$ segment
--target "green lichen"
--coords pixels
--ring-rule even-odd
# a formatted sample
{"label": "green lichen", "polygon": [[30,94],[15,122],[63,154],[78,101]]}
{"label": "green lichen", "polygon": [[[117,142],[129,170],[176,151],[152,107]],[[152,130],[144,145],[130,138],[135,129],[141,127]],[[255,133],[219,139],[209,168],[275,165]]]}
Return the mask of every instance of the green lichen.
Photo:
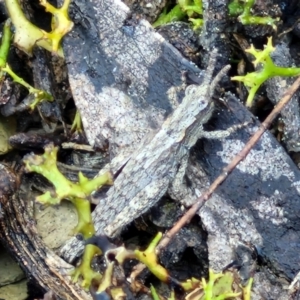
{"label": "green lichen", "polygon": [[55,189],[53,192],[48,191],[42,195],[37,197],[36,200],[42,204],[51,205],[55,205],[60,204],[61,200],[66,199],[73,203],[78,213],[79,221],[76,229],[76,233],[81,233],[85,239],[92,236],[95,232],[91,217],[90,203],[87,199],[91,193],[106,184],[112,184],[112,178],[109,172],[90,180],[84,176],[80,171],[78,175],[78,182],[74,183],[69,180],[58,170],[56,162],[57,157],[58,147],[54,147],[54,144],[50,144],[45,147],[45,152],[41,155],[29,154],[24,157],[25,169],[28,172],[35,172],[47,178],[53,185]]}
{"label": "green lichen", "polygon": [[78,198],[85,199],[94,191],[106,184],[112,184],[112,178],[110,173],[108,172],[103,175],[90,180],[84,176],[80,171],[78,175],[78,182],[74,183],[68,180],[58,169],[56,164],[56,160],[58,149],[58,147],[54,147],[52,143],[45,147],[45,151],[43,155],[29,154],[25,156],[24,161],[27,172],[35,172],[42,175],[50,181],[54,185],[55,189],[54,193],[47,192],[36,199],[39,202],[43,204],[55,205],[60,203],[62,199],[66,199],[70,201],[73,201]]}
{"label": "green lichen", "polygon": [[54,101],[53,97],[45,91],[34,88],[15,73],[7,63],[7,58],[10,46],[12,36],[10,28],[12,22],[15,28],[14,39],[14,43],[21,49],[31,55],[33,46],[38,45],[60,56],[64,56],[60,46],[60,42],[63,36],[72,29],[73,25],[68,16],[68,7],[70,3],[70,0],[65,0],[63,6],[60,8],[55,8],[44,0],[41,0],[41,5],[53,15],[52,22],[52,31],[48,33],[42,30],[27,20],[21,8],[18,0],[6,0],[5,4],[11,19],[7,20],[4,26],[2,40],[0,50],[0,78],[3,79],[3,75],[6,73],[10,75],[14,81],[24,86],[29,92],[29,98],[31,102],[28,107],[32,110],[43,101]]}
{"label": "green lichen", "polygon": [[52,22],[52,32],[45,32],[27,20],[22,10],[18,0],[5,0],[5,4],[15,29],[14,42],[20,49],[30,55],[32,54],[32,50],[35,45],[39,46],[60,56],[64,56],[60,44],[62,37],[72,29],[73,25],[68,15],[68,7],[70,3],[70,0],[65,0],[63,6],[60,8],[55,8],[44,0],[40,1],[47,11],[53,15]]}
{"label": "green lichen", "polygon": [[99,273],[94,271],[91,267],[91,262],[93,258],[95,255],[99,255],[102,253],[99,248],[93,245],[86,245],[85,248],[81,264],[77,267],[76,267],[72,273],[71,272],[73,282],[78,282],[79,279],[82,279],[81,284],[83,288],[88,289],[93,281],[100,282],[103,276]]}
{"label": "green lichen", "polygon": [[[102,275],[92,269],[91,264],[92,260],[95,255],[101,255],[102,253],[101,249],[93,245],[86,245],[84,251],[81,263],[78,267],[77,266],[71,274],[73,282],[77,282],[81,278],[81,284],[83,288],[88,289],[93,281],[100,282],[102,278]],[[78,215],[78,224],[74,230],[74,234],[82,234],[83,238],[87,239],[91,237],[95,234],[95,230],[94,225],[92,219],[90,202],[88,200],[74,197],[73,199],[71,196],[70,200],[75,207]]]}
{"label": "green lichen", "polygon": [[[240,296],[243,291],[243,295],[250,295],[253,279],[250,280],[249,283],[245,289],[240,289],[237,291],[233,289],[234,277],[231,272],[219,273],[215,273],[211,270],[209,270],[209,277],[208,282],[204,277],[200,280],[193,278],[189,279],[184,282],[177,282],[185,291],[193,291],[196,289],[202,289],[202,295],[198,300],[216,300],[235,299]],[[143,251],[138,250],[134,250],[135,258],[146,265],[150,272],[163,282],[168,282],[170,278],[169,272],[165,268],[159,264],[157,255],[156,254],[156,247],[162,237],[162,233],[158,233],[149,245],[147,249]],[[156,292],[153,293],[154,298],[157,296]],[[250,300],[250,298],[244,297],[244,300]]]}
{"label": "green lichen", "polygon": [[[104,292],[105,291],[110,287],[112,286],[112,278],[113,272],[114,262],[108,262],[107,267],[104,274],[100,284],[99,285],[97,292],[98,293]],[[114,297],[113,299],[115,299]]]}
{"label": "green lichen", "polygon": [[186,17],[186,13],[182,11],[181,7],[177,4],[168,12],[166,8],[163,11],[158,18],[152,25],[155,28],[159,26],[184,19]]}
{"label": "green lichen", "polygon": [[187,15],[189,20],[193,25],[193,29],[196,30],[202,27],[203,25],[203,21],[202,17],[203,13],[202,0],[178,0],[178,3],[183,12],[185,12]]}
{"label": "green lichen", "polygon": [[37,105],[44,101],[48,101],[52,102],[54,100],[52,95],[48,93],[45,91],[37,89],[33,87],[16,74],[10,67],[7,63],[6,66],[1,68],[2,72],[4,72],[8,74],[12,77],[13,81],[20,84],[26,88],[28,89],[30,95],[32,95],[32,100],[29,106],[30,110],[34,110]]}
{"label": "green lichen", "polygon": [[82,122],[80,114],[78,110],[76,110],[76,113],[71,127],[71,131],[74,132],[82,133],[83,131]]}
{"label": "green lichen", "polygon": [[92,219],[91,210],[91,206],[89,201],[85,199],[74,197],[73,199],[71,196],[70,200],[75,207],[78,215],[78,223],[75,229],[74,230],[74,234],[81,233],[85,240],[89,238],[95,234],[95,230],[94,225]]}
{"label": "green lichen", "polygon": [[135,255],[138,260],[146,265],[150,272],[163,282],[167,281],[169,277],[168,271],[162,266],[158,263],[158,259],[156,253],[155,254],[155,249],[159,242],[162,237],[162,233],[158,233],[155,237],[151,242],[146,250],[143,251],[137,250],[134,251]]}
{"label": "green lichen", "polygon": [[[207,281],[204,277],[200,280],[192,278],[184,282],[179,283],[183,290],[188,291],[192,291],[197,290],[201,292],[199,300],[214,300],[237,299],[241,299],[242,294],[244,300],[250,300],[251,288],[252,288],[253,278],[251,278],[245,288],[241,288],[236,285],[234,289],[234,276],[232,272],[216,273],[210,269],[209,272],[209,278]],[[167,270],[158,263],[158,259],[156,253],[156,247],[162,237],[162,233],[158,233],[145,251],[135,250],[134,252],[136,259],[144,263],[151,272],[159,279],[164,282],[167,282],[170,277]],[[154,299],[158,299],[158,294],[152,286],[151,291]],[[169,299],[175,299],[173,292]]]}
{"label": "green lichen", "polygon": [[44,36],[42,37],[47,40],[51,43],[52,49],[52,51],[56,53],[59,49],[61,40],[63,37],[65,35],[72,30],[74,24],[73,23],[70,19],[68,15],[68,10],[71,0],[65,0],[61,8],[56,8],[50,4],[45,0],[40,0],[40,4],[45,7],[45,10],[53,15],[51,27],[52,27],[52,31],[48,33],[48,32],[43,31]]}
{"label": "green lichen", "polygon": [[200,280],[196,278],[192,277],[193,278],[190,278],[185,281],[180,283],[180,284],[184,291],[192,291],[199,287],[201,284],[201,280]]}
{"label": "green lichen", "polygon": [[[159,300],[161,299],[157,292],[155,288],[151,285],[150,287],[151,295],[153,300]],[[175,292],[172,290],[171,292],[171,296],[166,299],[168,300],[176,300],[175,296]]]}
{"label": "green lichen", "polygon": [[242,288],[243,292],[243,300],[251,300],[251,291],[254,279],[252,276],[248,281],[247,285],[246,286]]}
{"label": "green lichen", "polygon": [[259,16],[253,15],[251,11],[254,4],[255,4],[255,0],[234,0],[228,5],[229,11],[229,15],[232,16],[238,16],[238,20],[244,25],[268,25],[272,26],[275,31],[277,29],[276,24],[279,20],[279,18],[272,18],[269,16]]}
{"label": "green lichen", "polygon": [[234,278],[232,274],[233,273],[228,272],[222,273],[215,273],[211,270],[209,270],[209,279],[207,282],[203,277],[202,280],[202,285],[204,293],[204,295],[198,300],[216,300],[231,299],[237,297],[241,295],[241,292],[234,292],[232,286],[233,286]]}
{"label": "green lichen", "polygon": [[254,72],[249,73],[244,76],[235,76],[230,79],[234,80],[239,81],[244,83],[249,90],[249,94],[246,101],[246,106],[252,106],[253,100],[256,93],[260,86],[267,80],[273,77],[278,76],[290,77],[291,76],[296,76],[300,74],[300,68],[292,67],[279,67],[274,64],[270,55],[275,49],[272,45],[272,39],[271,36],[268,40],[267,44],[263,50],[259,50],[255,49],[253,45],[245,51],[255,56],[255,60],[252,62],[255,67],[261,66],[261,68]]}
{"label": "green lichen", "polygon": [[13,149],[9,142],[9,138],[17,132],[17,120],[15,116],[5,117],[1,115],[0,116],[0,155],[6,154],[8,152]]}
{"label": "green lichen", "polygon": [[189,21],[193,24],[193,29],[196,30],[202,27],[203,23],[202,15],[203,13],[202,4],[202,0],[178,0],[178,4],[173,7],[168,13],[166,9],[164,11],[155,22],[154,21],[153,27],[155,27],[166,24],[172,22],[182,20],[187,17]]}
{"label": "green lichen", "polygon": [[[76,234],[81,233],[86,240],[95,234],[95,229],[92,220],[90,203],[87,199],[93,191],[97,190],[105,184],[112,184],[112,177],[109,172],[90,180],[84,176],[81,172],[78,175],[78,182],[74,183],[70,181],[58,170],[56,162],[57,158],[58,147],[54,147],[53,143],[49,145],[45,147],[45,152],[41,155],[29,154],[24,157],[25,169],[29,172],[35,172],[47,178],[53,185],[55,189],[52,193],[48,191],[42,195],[37,197],[36,200],[42,204],[51,205],[60,204],[61,200],[66,199],[73,203],[77,211],[78,217],[78,224],[74,230]],[[81,263],[72,273],[74,283],[80,278],[82,278],[82,286],[87,289],[88,289],[93,280],[100,281],[102,276],[91,268],[91,262],[94,256],[102,253],[100,249],[92,245],[86,245]]]}
{"label": "green lichen", "polygon": [[14,43],[21,49],[26,53],[31,54],[33,46],[37,44],[42,47],[49,51],[53,50],[50,42],[43,39],[43,32],[39,28],[28,21],[23,12],[21,8],[18,0],[6,0],[5,3],[6,7],[11,18],[15,28]]}
{"label": "green lichen", "polygon": [[[233,299],[231,300],[237,299],[250,300],[250,295],[253,279],[251,277],[251,284],[246,285],[248,290],[249,290],[249,294],[245,295],[242,291],[237,292],[233,290],[234,282],[234,278],[233,274],[229,272],[221,273],[216,273],[209,269],[209,279],[207,282],[203,277],[201,284],[194,288],[196,289],[190,293],[186,298],[192,299],[203,300],[220,300]],[[161,299],[153,286],[151,284],[150,288],[153,300]],[[172,290],[171,295],[167,300],[175,300],[175,295]]]}
{"label": "green lichen", "polygon": [[[11,21],[9,18],[5,23],[3,29],[2,38],[0,48],[0,68],[6,67],[7,59],[10,47],[10,43],[12,38],[12,33],[10,28],[11,26]],[[0,77],[2,77],[3,76],[2,72]]]}
{"label": "green lichen", "polygon": [[160,298],[156,290],[153,286],[152,284],[150,287],[151,295],[153,300],[160,300]]}
{"label": "green lichen", "polygon": [[[153,275],[154,275],[161,281],[167,283],[171,282],[181,287],[186,292],[188,292],[187,298],[191,299],[208,300],[223,300],[227,299],[246,300],[250,300],[251,288],[252,288],[253,278],[250,279],[246,287],[241,287],[236,280],[237,278],[233,272],[228,271],[221,273],[216,273],[210,269],[208,280],[202,278],[201,280],[194,278],[181,282],[171,277],[169,273],[158,261],[156,250],[157,245],[162,237],[162,233],[158,233],[150,243],[146,250],[129,250],[122,246],[116,248],[104,246],[108,249],[106,253],[102,250],[108,266],[111,263],[108,257],[114,257],[113,261],[121,265],[127,260],[135,259],[143,263]],[[113,285],[111,281],[112,277],[112,269],[103,275],[106,279],[102,279],[96,294],[99,295],[104,291],[112,293]],[[88,242],[99,245],[105,245],[106,241],[103,236],[95,236]],[[151,286],[151,291],[152,295],[155,300],[160,298],[154,287]],[[173,300],[175,299],[175,295],[173,291],[168,299]]]}
{"label": "green lichen", "polygon": [[195,13],[199,14],[197,15],[202,15],[203,13],[202,4],[202,0],[178,0],[178,3],[182,10],[187,13],[188,16],[192,16]]}
{"label": "green lichen", "polygon": [[14,72],[10,67],[7,62],[8,53],[10,48],[12,35],[10,27],[11,27],[11,22],[9,18],[5,23],[3,30],[3,34],[1,42],[0,51],[0,79],[3,80],[4,78],[4,74],[7,73],[12,77],[13,81],[22,85],[28,89],[29,93],[32,97],[32,101],[29,106],[32,111],[37,105],[43,101],[53,101],[53,96],[48,93],[42,90],[37,89],[31,86]]}

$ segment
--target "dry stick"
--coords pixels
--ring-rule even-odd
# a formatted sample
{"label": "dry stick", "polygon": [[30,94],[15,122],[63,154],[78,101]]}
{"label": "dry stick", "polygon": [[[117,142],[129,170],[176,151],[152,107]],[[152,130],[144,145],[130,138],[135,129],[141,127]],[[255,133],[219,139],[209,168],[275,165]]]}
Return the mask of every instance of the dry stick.
{"label": "dry stick", "polygon": [[192,219],[192,218],[209,198],[216,189],[227,177],[240,162],[244,159],[273,121],[284,107],[290,100],[300,85],[300,77],[298,77],[291,87],[286,91],[278,104],[274,108],[270,114],[260,126],[259,128],[244,147],[223,170],[221,174],[214,181],[206,192],[198,198],[196,202],[176,224],[165,234],[163,238],[158,245],[156,249],[157,254],[164,248],[167,246],[170,241],[179,230]]}

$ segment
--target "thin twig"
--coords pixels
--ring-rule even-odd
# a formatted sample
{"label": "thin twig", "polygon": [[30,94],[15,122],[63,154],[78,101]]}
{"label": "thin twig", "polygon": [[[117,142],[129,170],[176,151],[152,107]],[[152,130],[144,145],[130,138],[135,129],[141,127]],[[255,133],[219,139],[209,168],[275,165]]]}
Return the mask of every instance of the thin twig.
{"label": "thin twig", "polygon": [[76,144],[78,143],[69,142],[65,142],[63,143],[62,143],[61,147],[64,149],[69,149],[80,150],[90,152],[95,152],[95,150],[90,145]]}
{"label": "thin twig", "polygon": [[186,224],[190,222],[193,217],[210,197],[216,189],[227,177],[242,160],[247,156],[250,151],[258,141],[262,135],[267,129],[271,124],[273,120],[277,117],[280,112],[290,100],[299,87],[300,85],[300,77],[298,77],[291,87],[286,91],[278,104],[274,108],[270,114],[260,126],[259,128],[244,147],[233,159],[223,170],[222,172],[215,180],[204,194],[199,197],[195,203],[177,223],[165,234],[163,238],[160,242],[156,249],[157,253],[167,246],[170,241],[179,230]]}

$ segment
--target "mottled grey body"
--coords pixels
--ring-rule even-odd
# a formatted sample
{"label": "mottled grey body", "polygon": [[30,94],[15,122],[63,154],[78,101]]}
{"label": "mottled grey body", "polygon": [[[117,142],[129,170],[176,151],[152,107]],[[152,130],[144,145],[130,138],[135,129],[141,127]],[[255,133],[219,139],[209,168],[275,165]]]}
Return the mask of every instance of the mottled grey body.
{"label": "mottled grey body", "polygon": [[190,148],[195,145],[198,139],[202,137],[213,138],[221,138],[229,135],[231,131],[223,131],[207,132],[203,131],[202,125],[208,121],[213,111],[214,105],[212,98],[213,93],[216,85],[228,70],[229,66],[225,67],[212,82],[212,76],[215,64],[217,53],[213,52],[209,64],[204,82],[200,85],[192,85],[187,88],[182,102],[177,108],[164,122],[160,130],[155,134],[151,140],[148,139],[131,157],[114,183],[108,192],[106,202],[106,207],[101,211],[110,219],[110,225],[105,228],[105,233],[109,236],[114,236],[123,227],[155,205],[167,191],[172,195],[172,198],[177,199],[184,196],[183,191],[187,189],[183,184],[183,179],[189,156]]}

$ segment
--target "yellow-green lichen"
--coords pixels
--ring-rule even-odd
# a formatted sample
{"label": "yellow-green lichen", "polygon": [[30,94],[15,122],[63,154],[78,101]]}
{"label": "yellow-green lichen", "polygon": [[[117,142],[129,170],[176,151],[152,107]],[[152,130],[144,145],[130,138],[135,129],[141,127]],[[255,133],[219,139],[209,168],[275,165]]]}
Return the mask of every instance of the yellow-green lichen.
{"label": "yellow-green lichen", "polygon": [[43,155],[38,155],[30,154],[25,156],[24,161],[27,172],[35,172],[42,175],[50,181],[55,186],[55,192],[51,194],[48,190],[44,195],[38,196],[36,200],[43,204],[55,205],[60,203],[63,198],[71,201],[77,198],[85,199],[94,191],[106,184],[112,184],[112,178],[110,173],[108,172],[101,176],[98,176],[90,180],[84,176],[80,171],[78,175],[78,182],[74,183],[68,180],[58,169],[56,164],[56,160],[58,148],[53,146],[53,144],[50,144],[45,147],[45,151]]}
{"label": "yellow-green lichen", "polygon": [[100,283],[102,276],[100,273],[96,272],[92,269],[91,264],[92,260],[95,255],[99,255],[103,252],[97,247],[93,245],[86,245],[84,251],[84,252],[81,263],[78,267],[76,267],[72,273],[71,272],[73,282],[77,282],[80,278],[82,280],[81,284],[83,288],[88,289],[93,281]]}
{"label": "yellow-green lichen", "polygon": [[9,18],[5,23],[3,30],[3,34],[1,42],[0,51],[0,80],[4,80],[4,74],[7,73],[12,77],[13,81],[22,85],[29,90],[29,94],[33,97],[29,107],[32,111],[37,105],[43,101],[53,101],[53,96],[48,93],[42,90],[37,89],[33,87],[15,73],[10,67],[7,62],[7,58],[10,47],[12,35],[10,27],[11,27],[11,22]]}
{"label": "yellow-green lichen", "polygon": [[13,81],[20,84],[26,88],[28,89],[30,95],[32,95],[32,100],[29,106],[30,110],[34,110],[37,105],[44,101],[54,101],[53,96],[45,91],[37,89],[28,84],[24,79],[20,77],[14,72],[13,71],[7,63],[6,66],[1,68],[2,72],[4,72],[8,74],[12,77]]}
{"label": "yellow-green lichen", "polygon": [[230,16],[238,16],[238,20],[244,25],[268,25],[272,26],[274,30],[277,28],[276,24],[279,20],[279,18],[275,18],[275,19],[269,16],[257,16],[252,14],[252,8],[255,3],[255,0],[233,0],[229,5],[228,7]]}
{"label": "yellow-green lichen", "polygon": [[203,24],[202,13],[203,15],[202,0],[178,0],[178,4],[173,7],[168,13],[166,8],[163,12],[153,24],[153,27],[157,27],[171,22],[178,21],[182,20],[187,17],[189,21],[193,24],[193,29],[195,30],[202,27]]}
{"label": "yellow-green lichen", "polygon": [[[87,199],[93,191],[98,189],[105,184],[112,184],[112,178],[110,173],[106,173],[103,175],[90,180],[81,173],[78,174],[78,182],[74,183],[70,181],[58,170],[56,162],[58,148],[51,144],[45,147],[45,152],[41,155],[29,154],[24,157],[25,169],[29,172],[35,172],[47,178],[53,185],[55,189],[51,194],[49,191],[35,199],[42,204],[51,205],[60,204],[61,200],[66,199],[73,203],[77,211],[78,217],[78,224],[74,230],[76,234],[81,233],[85,239],[89,238],[95,234],[95,229],[92,220],[90,203]],[[100,282],[102,275],[94,271],[91,267],[91,262],[94,256],[102,253],[100,249],[93,245],[86,245],[81,263],[72,273],[74,282],[81,278],[82,280],[82,286],[87,289],[91,286],[92,281],[96,281]]]}
{"label": "yellow-green lichen", "polygon": [[137,250],[134,251],[136,258],[140,261],[145,264],[152,274],[153,274],[159,279],[164,282],[166,282],[169,276],[167,270],[158,263],[157,254],[156,256],[155,249],[156,247],[162,237],[162,233],[158,233],[149,245],[147,249],[143,251]]}
{"label": "yellow-green lichen", "polygon": [[228,272],[222,273],[215,273],[211,270],[209,270],[209,279],[207,282],[203,277],[202,280],[202,285],[204,293],[204,295],[198,300],[216,300],[231,299],[237,297],[241,295],[241,292],[234,292],[232,288],[234,279],[232,273]]}
{"label": "yellow-green lichen", "polygon": [[82,122],[80,114],[78,110],[76,110],[76,113],[71,127],[71,131],[74,132],[82,133],[83,131]]}
{"label": "yellow-green lichen", "polygon": [[[236,283],[234,289],[234,276],[232,272],[216,273],[209,269],[209,277],[207,281],[204,277],[200,280],[192,278],[184,282],[179,283],[182,288],[186,291],[191,291],[200,290],[200,296],[199,300],[214,300],[237,299],[241,299],[242,294],[244,300],[250,300],[251,289],[253,281],[252,277],[245,288],[240,288]],[[165,268],[158,263],[158,259],[155,250],[163,234],[158,233],[145,251],[134,250],[134,253],[137,259],[145,264],[150,271],[158,278],[165,283],[170,280],[170,276]],[[157,299],[158,296],[154,288],[151,289],[154,300]],[[170,299],[173,299],[174,295],[171,295]]]}
{"label": "yellow-green lichen", "polygon": [[263,50],[255,49],[253,45],[245,51],[255,56],[255,60],[252,62],[255,67],[261,66],[261,68],[253,72],[247,74],[243,76],[235,76],[230,79],[234,80],[239,81],[244,83],[249,90],[249,94],[246,101],[246,105],[249,107],[252,105],[254,97],[257,91],[262,84],[267,80],[273,77],[278,76],[290,77],[291,76],[296,76],[300,74],[300,68],[292,67],[279,67],[274,64],[270,55],[275,49],[272,45],[272,39],[271,36],[268,40],[267,44]]}
{"label": "yellow-green lichen", "polygon": [[60,8],[56,8],[49,3],[45,0],[40,0],[40,4],[45,7],[45,10],[53,15],[51,27],[52,27],[52,31],[48,33],[49,32],[42,31],[44,35],[44,39],[48,40],[51,44],[52,48],[52,51],[56,53],[59,49],[61,40],[63,37],[65,35],[72,30],[74,24],[73,23],[70,19],[68,14],[68,10],[71,0],[65,0],[63,4]]}
{"label": "yellow-green lichen", "polygon": [[40,1],[47,11],[53,15],[52,22],[52,32],[45,32],[30,22],[25,16],[18,0],[5,0],[5,4],[15,29],[14,42],[18,47],[28,54],[32,54],[32,50],[35,45],[39,46],[60,56],[64,56],[60,46],[60,42],[64,35],[72,29],[74,23],[69,19],[68,12],[68,8],[71,0],[65,0],[63,6],[60,8],[56,8],[44,0]]}
{"label": "yellow-green lichen", "polygon": [[[8,55],[11,43],[12,36],[11,27],[11,21],[9,18],[5,23],[3,29],[2,38],[0,48],[0,68],[2,68],[6,66],[7,60]],[[3,74],[1,70],[0,78],[2,78]]]}

